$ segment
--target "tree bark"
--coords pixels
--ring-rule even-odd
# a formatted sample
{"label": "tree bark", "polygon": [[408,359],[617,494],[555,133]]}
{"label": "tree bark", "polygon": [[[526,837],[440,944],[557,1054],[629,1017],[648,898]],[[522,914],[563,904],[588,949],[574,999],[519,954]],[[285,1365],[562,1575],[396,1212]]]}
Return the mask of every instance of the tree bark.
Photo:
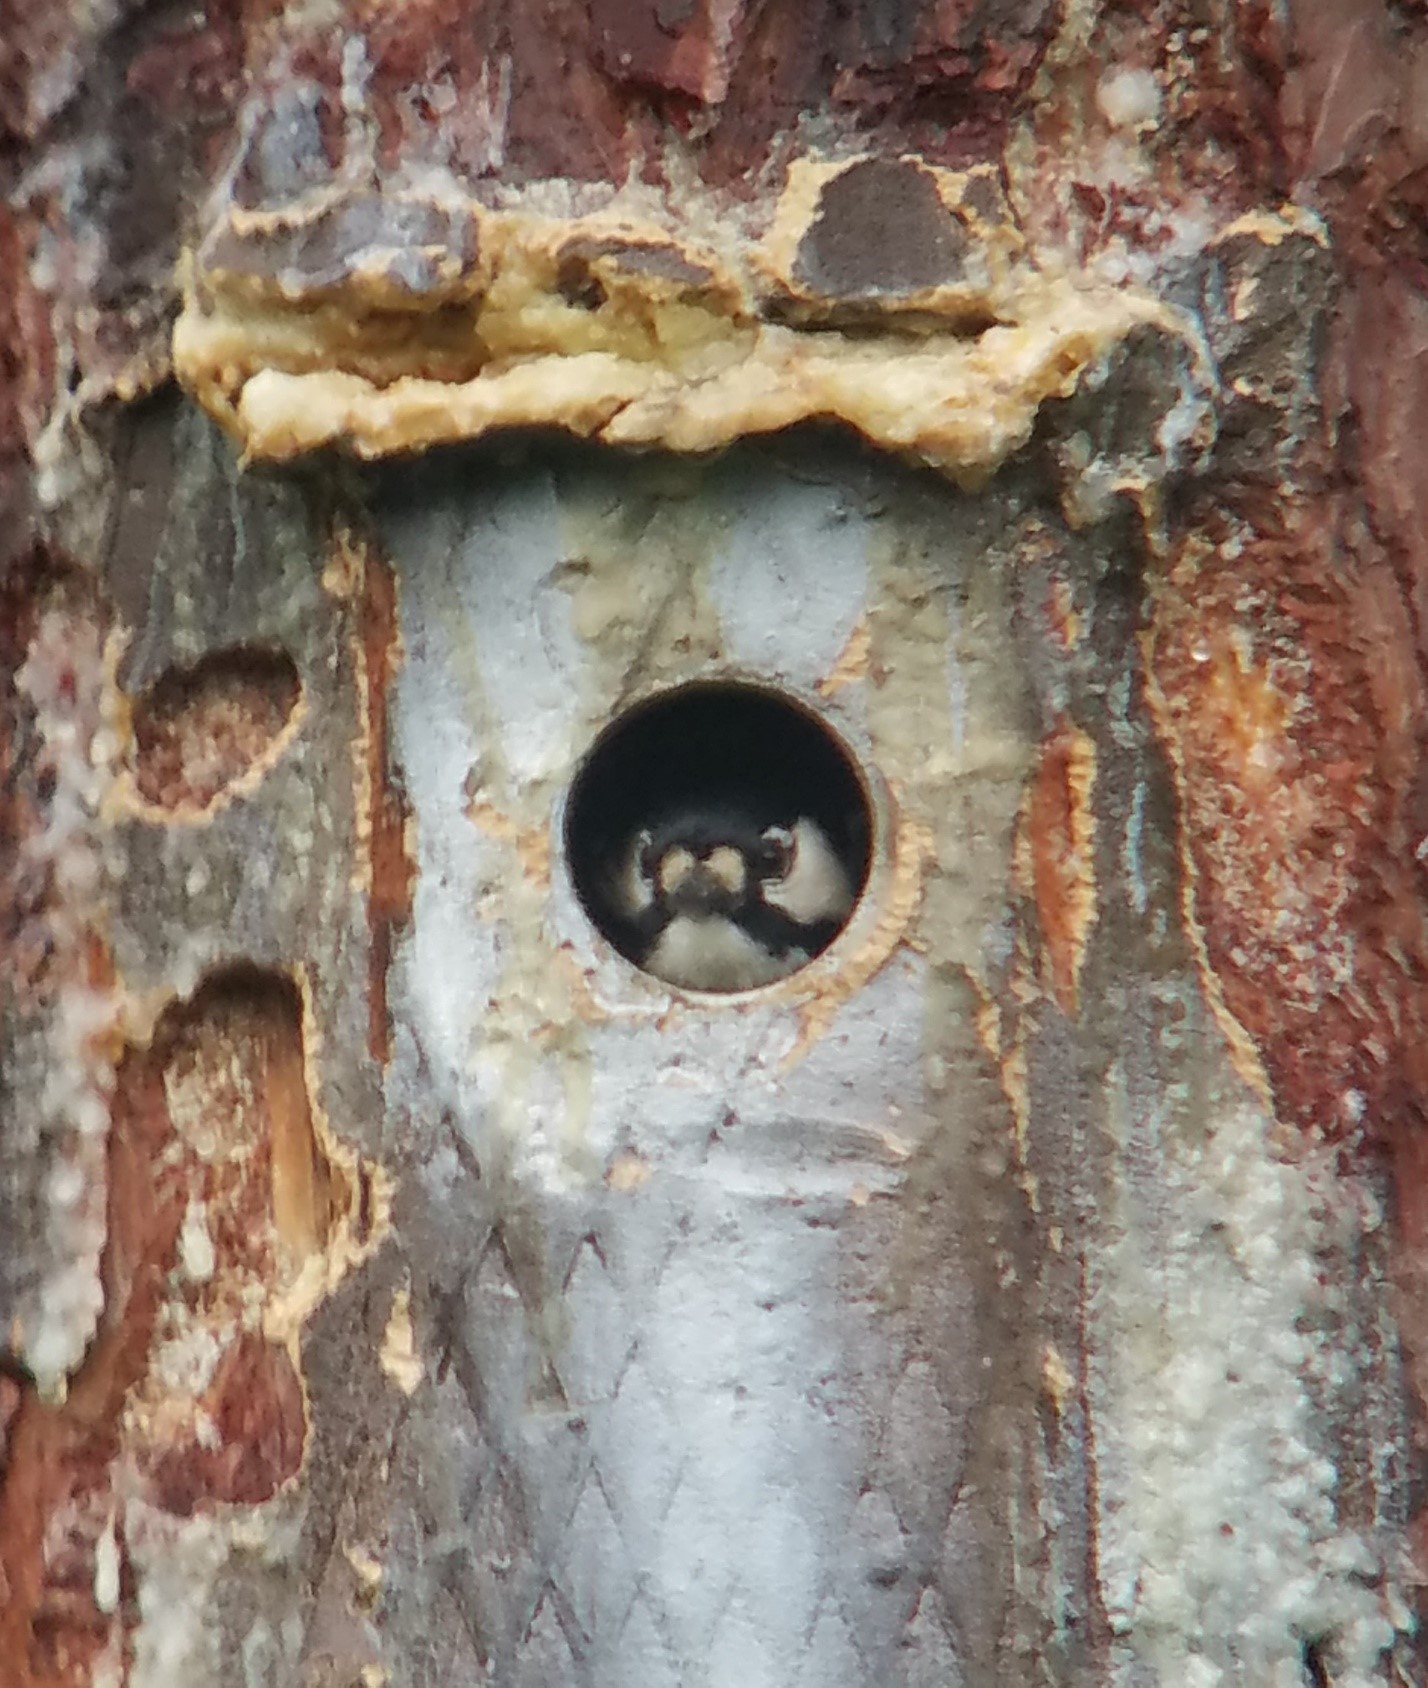
{"label": "tree bark", "polygon": [[[609,4],[53,9],[0,0],[0,1305],[0,1655],[15,1684],[1360,1684],[1419,1681],[1425,1323],[1424,503],[1428,17],[1402,3]],[[674,989],[632,965],[592,919],[568,788],[608,725],[666,695],[720,700],[741,684],[820,726],[860,770],[867,879],[846,930],[779,984],[722,999]],[[800,779],[774,726],[748,777]]]}

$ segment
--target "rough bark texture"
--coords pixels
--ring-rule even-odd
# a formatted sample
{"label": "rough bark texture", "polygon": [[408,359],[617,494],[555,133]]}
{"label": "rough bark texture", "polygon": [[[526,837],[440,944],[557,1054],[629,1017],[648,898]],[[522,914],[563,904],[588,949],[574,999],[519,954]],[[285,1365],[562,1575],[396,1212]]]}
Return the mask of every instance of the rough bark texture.
{"label": "rough bark texture", "polygon": [[[1428,14],[1411,0],[986,0],[924,5],[718,1],[194,7],[0,4],[0,1310],[0,1673],[18,1685],[259,1683],[1358,1684],[1425,1680],[1413,1616],[1428,1573],[1421,1448],[1428,1404],[1428,790]],[[729,671],[786,688],[840,729],[868,767],[876,834],[870,891],[845,937],[786,987],[715,1010],[639,976],[589,930],[563,860],[560,799],[585,747],[611,715],[658,687]]]}

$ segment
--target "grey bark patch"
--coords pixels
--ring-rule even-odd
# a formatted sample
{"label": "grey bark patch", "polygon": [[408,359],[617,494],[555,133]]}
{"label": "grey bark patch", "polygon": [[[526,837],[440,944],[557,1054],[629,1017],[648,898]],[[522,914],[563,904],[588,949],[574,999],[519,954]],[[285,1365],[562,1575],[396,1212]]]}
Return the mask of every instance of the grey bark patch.
{"label": "grey bark patch", "polygon": [[467,272],[475,264],[478,248],[476,225],[471,216],[454,214],[424,201],[355,193],[298,222],[253,229],[222,227],[206,252],[207,269],[262,280],[280,279],[287,290],[299,293],[338,286],[360,266],[382,259],[382,272],[391,285],[416,294],[435,290],[451,271]]}
{"label": "grey bark patch", "polygon": [[941,200],[933,175],[915,163],[871,158],[855,164],[829,181],[821,194],[818,214],[803,240],[794,268],[798,280],[832,296],[900,295],[934,287],[958,278],[969,246],[968,236]]}
{"label": "grey bark patch", "polygon": [[582,237],[566,243],[560,250],[561,286],[565,287],[567,276],[592,275],[596,260],[606,260],[619,269],[676,283],[695,290],[710,285],[715,275],[709,266],[692,261],[675,245],[612,239],[591,239]]}

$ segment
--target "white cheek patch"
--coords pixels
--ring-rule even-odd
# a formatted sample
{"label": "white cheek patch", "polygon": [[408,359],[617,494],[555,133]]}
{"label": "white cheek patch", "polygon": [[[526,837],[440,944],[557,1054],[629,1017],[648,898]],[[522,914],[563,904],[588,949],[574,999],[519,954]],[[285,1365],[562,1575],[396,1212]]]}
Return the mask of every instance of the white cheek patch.
{"label": "white cheek patch", "polygon": [[773,982],[805,964],[808,957],[797,949],[779,957],[771,954],[734,923],[717,917],[700,918],[681,916],[671,921],[646,959],[644,968],[669,983],[688,989],[725,992],[748,989]]}
{"label": "white cheek patch", "polygon": [[742,853],[734,846],[724,845],[715,848],[704,858],[706,871],[722,889],[737,897],[744,891],[747,878],[746,864]]}
{"label": "white cheek patch", "polygon": [[640,834],[631,844],[611,885],[612,896],[616,906],[626,918],[633,918],[648,911],[654,904],[654,889],[642,868],[642,855],[647,842],[646,835]]}
{"label": "white cheek patch", "polygon": [[814,822],[804,817],[797,821],[793,829],[792,863],[784,879],[765,882],[764,901],[800,924],[844,920],[852,908],[853,894],[846,871],[821,830]]}

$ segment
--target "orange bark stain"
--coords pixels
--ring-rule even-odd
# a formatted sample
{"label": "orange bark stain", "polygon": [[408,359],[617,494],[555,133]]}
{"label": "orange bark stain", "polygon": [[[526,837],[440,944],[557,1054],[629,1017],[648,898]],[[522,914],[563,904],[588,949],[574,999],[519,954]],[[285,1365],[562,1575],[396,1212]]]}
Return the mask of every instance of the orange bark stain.
{"label": "orange bark stain", "polygon": [[363,872],[368,896],[369,943],[368,982],[368,1047],[373,1059],[385,1067],[391,1055],[391,1029],[387,992],[387,977],[395,935],[410,919],[415,872],[406,844],[407,805],[392,775],[389,748],[389,691],[401,660],[396,577],[388,563],[371,545],[344,538],[348,572],[355,577],[357,592],[355,645],[359,730],[355,753],[358,762],[359,836],[367,857]]}
{"label": "orange bark stain", "polygon": [[1428,1087],[1422,994],[1428,959],[1412,814],[1417,758],[1411,725],[1419,710],[1407,617],[1390,584],[1372,573],[1354,578],[1335,554],[1332,537],[1303,522],[1258,513],[1250,531],[1221,513],[1205,527],[1212,539],[1186,544],[1156,591],[1145,644],[1155,716],[1177,777],[1192,910],[1225,1005],[1258,1050],[1282,1115],[1325,1135],[1353,1131],[1361,1122],[1391,1138],[1406,1107],[1422,1118]]}
{"label": "orange bark stain", "polygon": [[[125,1497],[133,1493],[180,1517],[220,1502],[252,1505],[267,1499],[300,1468],[306,1432],[302,1387],[289,1353],[251,1326],[251,1309],[292,1283],[311,1249],[324,1243],[330,1218],[328,1169],[315,1142],[303,1077],[301,1000],[290,980],[242,970],[216,979],[163,1017],[148,1048],[131,1050],[120,1063],[112,1107],[106,1242],[101,1268],[105,1302],[99,1330],[62,1403],[45,1402],[28,1386],[5,1405],[10,1421],[0,1498],[0,1650],[13,1688],[86,1688],[99,1661],[123,1664],[137,1615],[134,1580],[124,1548]],[[95,1580],[101,1541],[112,1529],[119,1568],[116,1604],[102,1610]],[[181,1355],[209,1354],[212,1366],[189,1374]]]}
{"label": "orange bark stain", "polygon": [[1094,863],[1095,824],[1091,801],[1096,769],[1095,747],[1089,737],[1069,722],[1062,722],[1042,746],[1023,809],[1022,842],[1023,872],[1037,913],[1050,992],[1068,1018],[1078,1012],[1080,976],[1089,935],[1097,914]]}

